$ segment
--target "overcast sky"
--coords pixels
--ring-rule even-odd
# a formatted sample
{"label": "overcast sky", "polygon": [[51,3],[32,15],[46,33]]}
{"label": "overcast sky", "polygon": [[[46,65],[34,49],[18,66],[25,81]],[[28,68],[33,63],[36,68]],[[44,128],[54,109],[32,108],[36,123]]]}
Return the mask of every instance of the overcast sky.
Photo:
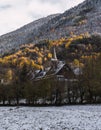
{"label": "overcast sky", "polygon": [[61,13],[70,8],[84,1],[85,0],[0,0],[0,35],[1,35],[14,30],[28,23],[41,17],[44,17],[48,15],[57,13]]}

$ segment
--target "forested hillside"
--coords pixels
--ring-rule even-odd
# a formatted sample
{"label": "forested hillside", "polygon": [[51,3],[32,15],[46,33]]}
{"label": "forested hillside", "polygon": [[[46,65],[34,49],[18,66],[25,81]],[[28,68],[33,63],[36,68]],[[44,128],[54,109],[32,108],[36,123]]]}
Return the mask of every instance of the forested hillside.
{"label": "forested hillside", "polygon": [[[5,104],[6,100],[8,103],[6,104],[12,104],[13,100],[15,103],[13,104],[19,104],[20,100],[22,99],[26,100],[26,103],[29,104],[33,105],[40,104],[49,104],[53,105],[76,103],[92,103],[101,102],[101,67],[101,37],[98,35],[91,35],[88,33],[83,34],[79,35],[75,35],[71,32],[71,36],[66,38],[62,38],[57,40],[45,40],[37,45],[33,43],[32,44],[28,44],[22,45],[18,51],[13,51],[7,54],[2,56],[0,59],[0,81],[1,79],[0,88],[0,99],[1,103]],[[53,50],[55,46],[58,60],[63,61],[69,65],[72,71],[75,67],[76,68],[82,71],[75,77],[76,78],[75,82],[65,81],[65,80],[61,82],[56,80],[57,79],[53,76],[52,78],[45,78],[37,81],[34,79],[34,75],[38,72],[36,71],[44,70],[50,67],[52,62],[51,60],[53,56]]]}

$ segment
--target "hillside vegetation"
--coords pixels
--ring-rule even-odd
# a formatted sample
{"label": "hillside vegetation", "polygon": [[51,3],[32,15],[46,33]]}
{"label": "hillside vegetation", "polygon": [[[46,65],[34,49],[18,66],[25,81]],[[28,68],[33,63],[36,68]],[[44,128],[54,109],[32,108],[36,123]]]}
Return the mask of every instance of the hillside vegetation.
{"label": "hillside vegetation", "polygon": [[[53,104],[76,103],[82,103],[86,102],[90,103],[95,102],[101,102],[101,96],[100,98],[101,92],[101,41],[101,37],[97,35],[93,35],[91,36],[87,33],[79,35],[74,35],[72,32],[70,38],[62,38],[57,40],[51,41],[47,40],[40,43],[36,45],[35,43],[22,45],[19,50],[14,52],[14,49],[12,52],[5,55],[0,58],[0,77],[1,81],[0,88],[0,101],[2,101],[4,105],[6,100],[10,105],[14,100],[18,105],[20,100],[21,99],[26,99],[26,103],[31,104],[38,104],[39,99],[43,99],[43,100],[42,104],[46,104],[49,100],[49,104]],[[82,70],[82,75],[80,75],[76,77],[78,82],[73,83],[69,86],[67,95],[64,95],[67,91],[65,87],[63,87],[64,82],[63,82],[61,87],[61,83],[57,83],[54,78],[41,80],[37,82],[32,78],[36,71],[37,70],[42,70],[46,68],[46,67],[50,67],[51,61],[51,59],[53,55],[53,48],[55,47],[57,52],[57,56],[59,60],[63,60],[72,67],[75,68],[81,68]],[[2,84],[2,80],[3,78],[3,82]],[[57,99],[57,101],[54,100]]]}

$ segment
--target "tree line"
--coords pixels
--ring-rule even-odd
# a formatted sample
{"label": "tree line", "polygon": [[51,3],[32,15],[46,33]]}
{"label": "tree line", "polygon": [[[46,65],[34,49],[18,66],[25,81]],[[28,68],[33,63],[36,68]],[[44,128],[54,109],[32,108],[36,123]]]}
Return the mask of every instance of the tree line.
{"label": "tree line", "polygon": [[[3,74],[3,78],[11,81],[6,84],[4,84],[0,83],[0,104],[3,105],[7,105],[5,104],[12,105],[22,105],[20,104],[27,105],[57,105],[70,104],[97,103],[101,103],[101,53],[100,55],[101,49],[101,37],[97,36],[94,36],[90,37],[81,35],[79,36],[75,36],[71,37],[68,39],[63,39],[63,38],[58,41],[52,41],[48,46],[48,51],[45,43],[44,47],[40,46],[39,48],[33,45],[22,46],[21,50],[20,50],[14,54],[10,55],[0,58],[0,80],[1,78],[1,70],[7,72]],[[44,65],[42,64],[44,63],[48,65],[48,61],[52,58],[51,48],[54,44],[58,49],[57,48],[59,58],[63,59],[63,58],[69,62],[72,60],[73,65],[79,68],[83,67],[82,68],[82,72],[81,74],[76,76],[76,80],[61,80],[61,81],[57,79],[56,75],[50,78],[46,78],[39,80],[31,80],[30,74],[34,72],[37,69],[43,69]],[[10,68],[7,71],[6,68]],[[65,46],[66,49],[64,49],[64,44]]]}
{"label": "tree line", "polygon": [[[5,105],[22,105],[20,104],[27,105],[54,105],[73,104],[93,103],[101,103],[101,56],[99,56],[99,58],[94,59],[92,55],[92,58],[85,61],[86,62],[85,66],[82,71],[82,74],[77,76],[76,79],[77,80],[72,81],[68,80],[66,81],[64,80],[58,81],[55,75],[52,77],[39,80],[32,80],[34,81],[29,80],[27,73],[27,68],[25,65],[21,71],[16,70],[16,76],[13,77],[13,82],[10,84],[0,84],[0,100],[1,104]],[[21,104],[21,100],[23,100],[22,102]]]}

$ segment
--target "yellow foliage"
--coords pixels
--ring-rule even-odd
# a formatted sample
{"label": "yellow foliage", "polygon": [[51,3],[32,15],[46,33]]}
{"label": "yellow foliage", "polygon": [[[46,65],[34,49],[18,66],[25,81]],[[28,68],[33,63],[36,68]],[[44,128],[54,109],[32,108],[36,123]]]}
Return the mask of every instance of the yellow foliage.
{"label": "yellow foliage", "polygon": [[73,64],[74,66],[79,67],[84,67],[84,64],[79,61],[78,59],[74,59]]}
{"label": "yellow foliage", "polygon": [[87,22],[86,18],[85,20],[81,20],[79,23],[79,25],[82,25],[87,23]]}
{"label": "yellow foliage", "polygon": [[18,62],[18,66],[22,68],[24,65],[30,66],[31,62],[29,58],[25,57],[20,57]]}
{"label": "yellow foliage", "polygon": [[43,57],[43,54],[40,52],[38,52],[38,56],[41,57]]}
{"label": "yellow foliage", "polygon": [[67,42],[65,46],[67,49],[69,47],[72,42],[76,40],[83,39],[85,37],[89,37],[89,34],[87,33],[83,33],[85,34],[75,35],[72,34],[72,37],[68,38]]}
{"label": "yellow foliage", "polygon": [[12,60],[12,64],[15,65],[17,64],[17,58],[13,59]]}
{"label": "yellow foliage", "polygon": [[52,54],[50,53],[48,53],[48,58],[52,58]]}
{"label": "yellow foliage", "polygon": [[74,59],[73,63],[75,66],[79,66],[80,63],[78,59]]}
{"label": "yellow foliage", "polygon": [[59,46],[63,44],[63,41],[64,43],[66,39],[64,38],[60,38],[62,39],[51,41],[50,40],[50,44],[51,48],[53,46]]}
{"label": "yellow foliage", "polygon": [[12,80],[13,76],[13,73],[11,69],[9,69],[6,74],[6,78],[9,80]]}
{"label": "yellow foliage", "polygon": [[41,57],[38,57],[37,61],[39,65],[40,64],[41,65],[43,60],[42,59]]}
{"label": "yellow foliage", "polygon": [[47,61],[47,59],[48,58],[44,57],[44,61]]}
{"label": "yellow foliage", "polygon": [[4,61],[2,60],[4,59],[0,58],[0,64]]}

